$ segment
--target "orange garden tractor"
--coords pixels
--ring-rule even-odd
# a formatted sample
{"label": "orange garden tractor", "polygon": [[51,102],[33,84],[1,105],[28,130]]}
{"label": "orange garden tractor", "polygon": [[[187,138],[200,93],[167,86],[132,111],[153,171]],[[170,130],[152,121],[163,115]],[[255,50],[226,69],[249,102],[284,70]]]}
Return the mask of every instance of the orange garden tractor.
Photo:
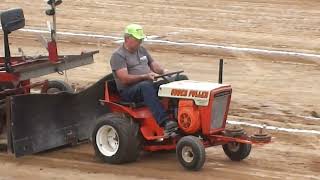
{"label": "orange garden tractor", "polygon": [[[177,157],[182,166],[189,170],[197,170],[201,169],[205,161],[205,147],[221,145],[226,155],[233,161],[240,161],[246,158],[250,153],[252,144],[257,143],[261,144],[270,142],[271,138],[268,134],[259,133],[252,136],[248,136],[243,129],[237,128],[226,129],[227,116],[231,99],[232,89],[230,85],[217,83],[201,82],[189,80],[174,81],[163,84],[159,87],[158,95],[163,105],[172,118],[178,122],[178,130],[170,134],[165,134],[163,128],[159,127],[149,109],[141,103],[122,102],[119,96],[114,80],[106,82],[105,97],[101,102],[107,106],[111,112],[99,118],[92,134],[93,145],[97,156],[105,162],[113,164],[118,164],[135,161],[138,157],[141,150],[147,151],[176,150]],[[157,77],[168,80],[184,71],[179,71],[162,75]],[[222,72],[219,77],[222,82]]]}
{"label": "orange garden tractor", "polygon": [[[15,9],[2,12],[1,21],[4,37],[5,57],[0,59],[0,135],[2,126],[7,126],[7,143],[9,152],[14,153],[16,157],[35,153],[70,144],[76,144],[92,137],[92,141],[97,157],[108,163],[117,164],[135,161],[139,156],[141,150],[150,151],[176,150],[177,157],[182,166],[189,170],[198,170],[202,168],[205,161],[205,147],[222,145],[224,152],[231,160],[238,161],[245,159],[250,153],[252,144],[257,143],[261,144],[270,142],[271,137],[263,133],[259,133],[249,137],[243,129],[236,128],[226,129],[227,116],[231,99],[232,89],[230,85],[222,84],[222,62],[220,68],[219,83],[200,82],[188,80],[170,81],[173,77],[181,75],[182,71],[174,72],[162,75],[156,78],[163,78],[167,83],[160,86],[158,96],[171,118],[178,122],[178,128],[170,134],[164,133],[163,128],[159,127],[150,110],[143,103],[122,102],[111,74],[103,78],[85,90],[75,93],[63,82],[51,83],[47,81],[32,83],[30,79],[51,73],[59,72],[93,62],[93,56],[97,51],[76,55],[58,56],[56,40],[55,9],[62,1],[58,0],[49,0],[48,4],[52,7],[45,13],[53,18],[53,28],[50,28],[51,40],[45,44],[49,54],[48,56],[27,57],[11,57],[9,47],[8,34],[25,26],[24,16],[22,9]],[[31,93],[30,89],[39,85],[42,93]],[[49,94],[49,88],[53,91],[70,91],[61,93]]]}

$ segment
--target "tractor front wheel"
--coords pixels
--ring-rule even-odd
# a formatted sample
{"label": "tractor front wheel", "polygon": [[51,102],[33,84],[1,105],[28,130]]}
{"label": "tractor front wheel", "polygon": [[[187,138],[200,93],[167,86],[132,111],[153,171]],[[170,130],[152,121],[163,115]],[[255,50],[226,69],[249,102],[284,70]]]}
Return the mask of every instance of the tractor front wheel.
{"label": "tractor front wheel", "polygon": [[203,144],[200,139],[194,136],[185,136],[179,140],[176,149],[177,157],[180,163],[185,169],[190,170],[196,171],[200,170],[203,166],[205,161],[205,149]]}
{"label": "tractor front wheel", "polygon": [[110,113],[100,118],[99,123],[95,127],[92,134],[92,141],[94,148],[96,156],[103,161],[107,163],[114,164],[118,164],[135,161],[138,157],[140,152],[141,146],[141,141],[139,129],[139,125],[130,119],[121,114],[116,114]]}
{"label": "tractor front wheel", "polygon": [[225,144],[222,146],[225,153],[232,161],[240,161],[244,159],[249,156],[249,155],[251,151],[251,144],[247,144],[235,142],[230,142],[226,144]]}

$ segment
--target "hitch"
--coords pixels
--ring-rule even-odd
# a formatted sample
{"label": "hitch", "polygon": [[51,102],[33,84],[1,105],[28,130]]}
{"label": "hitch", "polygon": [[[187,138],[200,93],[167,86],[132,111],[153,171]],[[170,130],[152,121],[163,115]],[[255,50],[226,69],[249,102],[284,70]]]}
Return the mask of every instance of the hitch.
{"label": "hitch", "polygon": [[56,29],[57,31],[56,23],[56,7],[62,3],[62,0],[51,0],[47,1],[47,4],[51,6],[51,8],[46,10],[45,12],[47,16],[52,16],[52,29],[50,25],[49,30],[51,34],[51,41],[47,43],[47,49],[49,53],[49,61],[53,63],[57,63],[59,59],[56,40]]}
{"label": "hitch", "polygon": [[266,126],[267,125],[263,125],[259,130],[258,133],[255,134],[250,137],[251,141],[257,143],[267,143],[271,142],[271,135],[265,132]]}

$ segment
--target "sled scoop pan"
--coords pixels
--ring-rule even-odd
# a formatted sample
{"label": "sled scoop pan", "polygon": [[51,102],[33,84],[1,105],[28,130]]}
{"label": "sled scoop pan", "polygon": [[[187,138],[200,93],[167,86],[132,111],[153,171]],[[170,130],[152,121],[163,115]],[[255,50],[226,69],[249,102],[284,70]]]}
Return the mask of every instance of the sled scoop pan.
{"label": "sled scoop pan", "polygon": [[7,117],[8,129],[7,133],[8,139],[8,149],[17,157],[32,154],[66,145],[75,144],[89,139],[90,138],[93,127],[96,123],[97,118],[101,115],[110,112],[108,108],[100,104],[99,100],[104,98],[105,81],[112,79],[112,75],[108,75],[86,89],[78,93],[66,93],[66,92],[55,94],[32,94],[12,96],[7,98],[7,113],[9,114]]}

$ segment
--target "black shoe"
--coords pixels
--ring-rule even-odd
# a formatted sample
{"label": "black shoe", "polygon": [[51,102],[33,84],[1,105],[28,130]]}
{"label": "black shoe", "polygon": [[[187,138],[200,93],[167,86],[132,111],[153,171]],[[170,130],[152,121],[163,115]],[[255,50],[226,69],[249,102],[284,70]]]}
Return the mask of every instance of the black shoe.
{"label": "black shoe", "polygon": [[[178,129],[178,125],[176,121],[168,120],[168,119],[164,121],[165,122],[161,124],[161,128],[162,126],[164,129],[164,138],[166,138],[173,137],[177,135],[176,132]],[[162,140],[163,142],[163,137]]]}
{"label": "black shoe", "polygon": [[176,130],[178,126],[177,122],[175,121],[173,121],[169,120],[165,122],[164,125],[164,130],[170,132],[168,131]]}
{"label": "black shoe", "polygon": [[167,138],[171,137],[175,137],[177,135],[178,125],[176,121],[168,121],[165,123],[164,130],[164,136]]}

